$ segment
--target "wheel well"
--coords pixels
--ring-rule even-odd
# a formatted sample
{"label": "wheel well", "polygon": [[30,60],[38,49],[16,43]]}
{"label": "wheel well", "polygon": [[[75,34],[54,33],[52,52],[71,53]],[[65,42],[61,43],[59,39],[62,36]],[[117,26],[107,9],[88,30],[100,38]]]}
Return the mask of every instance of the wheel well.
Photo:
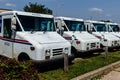
{"label": "wheel well", "polygon": [[77,49],[76,51],[75,47],[72,46],[71,49],[71,53],[75,58],[77,55]]}
{"label": "wheel well", "polygon": [[18,57],[18,61],[23,61],[30,60],[30,57],[25,53],[20,53]]}
{"label": "wheel well", "polygon": [[103,48],[104,47],[103,44],[100,44],[100,48]]}
{"label": "wheel well", "polygon": [[71,46],[71,52],[72,50],[77,51],[75,48],[76,47]]}

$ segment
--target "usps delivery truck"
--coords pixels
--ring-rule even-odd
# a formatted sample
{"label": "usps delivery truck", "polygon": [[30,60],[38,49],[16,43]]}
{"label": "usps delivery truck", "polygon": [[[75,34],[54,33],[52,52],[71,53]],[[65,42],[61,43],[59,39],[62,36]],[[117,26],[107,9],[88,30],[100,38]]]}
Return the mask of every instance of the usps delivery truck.
{"label": "usps delivery truck", "polygon": [[108,27],[107,27],[105,22],[97,21],[90,20],[86,20],[85,22],[88,32],[89,32],[95,36],[100,39],[101,43],[101,47],[103,47],[107,46],[109,48],[115,48],[119,47],[120,43],[120,39],[117,37],[113,35],[108,32]]}
{"label": "usps delivery truck", "polygon": [[27,60],[31,60],[34,62],[42,62],[60,59],[64,58],[63,57],[62,53],[67,54],[68,54],[69,57],[71,57],[71,44],[57,33],[55,29],[54,20],[53,16],[51,15],[42,14],[25,12],[17,11],[7,11],[9,12],[4,12],[0,13],[0,55],[2,55],[10,58],[14,58],[21,61]]}
{"label": "usps delivery truck", "polygon": [[[74,18],[66,17],[57,17],[56,16],[55,21],[57,28],[60,28],[57,30],[66,40],[67,40],[71,43],[72,47],[71,50],[72,48],[72,53],[75,57],[77,54],[75,53],[80,52],[78,53],[83,52],[81,53],[88,52],[92,52],[96,51],[100,49],[100,40],[86,31],[86,30],[83,19]],[[58,31],[59,29],[61,32]],[[64,32],[63,30],[64,28]]]}

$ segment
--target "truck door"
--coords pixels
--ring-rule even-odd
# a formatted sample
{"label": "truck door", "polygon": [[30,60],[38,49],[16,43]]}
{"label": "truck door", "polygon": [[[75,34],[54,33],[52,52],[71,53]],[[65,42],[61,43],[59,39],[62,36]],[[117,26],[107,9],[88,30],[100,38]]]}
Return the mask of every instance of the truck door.
{"label": "truck door", "polygon": [[13,48],[13,44],[12,40],[13,42],[12,36],[11,23],[11,18],[3,18],[3,36],[4,50],[4,55],[10,58],[12,58]]}

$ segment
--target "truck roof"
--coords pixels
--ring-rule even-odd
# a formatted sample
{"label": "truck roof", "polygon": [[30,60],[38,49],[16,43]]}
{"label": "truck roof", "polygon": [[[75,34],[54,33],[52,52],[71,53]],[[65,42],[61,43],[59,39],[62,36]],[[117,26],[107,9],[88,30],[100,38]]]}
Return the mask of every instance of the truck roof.
{"label": "truck roof", "polygon": [[105,22],[99,21],[87,20],[84,22],[90,23],[94,23],[105,24]]}
{"label": "truck roof", "polygon": [[117,23],[107,22],[107,24],[112,25],[120,25]]}
{"label": "truck roof", "polygon": [[64,20],[77,21],[83,21],[83,19],[76,18],[64,17],[60,16],[62,17],[55,17],[55,19],[60,19]]}
{"label": "truck roof", "polygon": [[44,14],[36,13],[29,12],[17,11],[8,11],[4,12],[1,12],[0,15],[7,15],[12,14],[25,15],[29,16],[40,17],[53,18],[53,15]]}

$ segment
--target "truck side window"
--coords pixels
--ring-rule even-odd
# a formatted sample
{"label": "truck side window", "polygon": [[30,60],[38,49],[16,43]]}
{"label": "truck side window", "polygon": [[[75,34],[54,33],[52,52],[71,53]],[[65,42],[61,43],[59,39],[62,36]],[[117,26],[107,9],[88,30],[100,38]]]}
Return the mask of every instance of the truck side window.
{"label": "truck side window", "polygon": [[55,22],[56,29],[58,27],[57,24],[57,22]]}
{"label": "truck side window", "polygon": [[18,25],[18,20],[16,26],[16,31],[22,31],[22,30],[19,24]]}
{"label": "truck side window", "polygon": [[88,24],[87,26],[86,24],[87,32],[89,32],[90,34],[91,31]]}
{"label": "truck side window", "polygon": [[92,28],[92,32],[95,32],[95,30],[96,29]]}
{"label": "truck side window", "polygon": [[12,33],[11,26],[11,19],[4,19],[3,22],[3,31],[4,29],[3,37],[7,38],[11,38]]}
{"label": "truck side window", "polygon": [[87,25],[87,31],[91,31],[89,29],[89,25]]}

